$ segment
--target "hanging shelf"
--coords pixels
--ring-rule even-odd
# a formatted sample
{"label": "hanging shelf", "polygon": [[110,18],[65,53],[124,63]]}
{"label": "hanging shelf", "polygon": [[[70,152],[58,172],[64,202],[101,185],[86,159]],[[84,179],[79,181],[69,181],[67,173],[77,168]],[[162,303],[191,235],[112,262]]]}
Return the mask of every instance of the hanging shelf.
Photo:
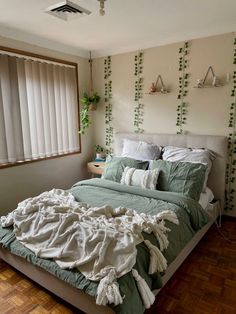
{"label": "hanging shelf", "polygon": [[[164,94],[170,93],[169,92],[166,87],[161,76],[162,75],[158,75],[156,82],[157,83],[152,83],[152,84],[149,89],[149,92],[145,94],[153,95],[161,93]],[[158,84],[160,81],[160,86],[158,89]]]}
{"label": "hanging shelf", "polygon": [[[197,81],[197,85],[193,87],[196,88],[205,88],[216,87],[220,87],[224,85],[222,84],[221,84],[219,79],[215,74],[213,70],[212,66],[209,66],[209,67],[205,75],[204,79],[198,79]],[[211,85],[206,83],[208,77],[211,73],[212,77]]]}

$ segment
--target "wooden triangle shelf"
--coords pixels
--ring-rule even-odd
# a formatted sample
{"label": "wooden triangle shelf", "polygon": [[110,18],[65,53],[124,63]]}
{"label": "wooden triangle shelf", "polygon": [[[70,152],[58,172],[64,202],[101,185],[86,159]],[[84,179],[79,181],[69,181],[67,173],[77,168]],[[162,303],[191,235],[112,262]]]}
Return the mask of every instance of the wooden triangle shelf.
{"label": "wooden triangle shelf", "polygon": [[[161,94],[165,94],[169,93],[169,92],[166,87],[160,74],[158,76],[155,85],[153,82],[150,88],[148,93],[145,94],[154,95]],[[158,89],[158,83],[159,83],[160,87]]]}
{"label": "wooden triangle shelf", "polygon": [[[205,75],[204,79],[198,79],[197,81],[197,85],[193,87],[196,88],[205,88],[216,87],[220,87],[224,85],[222,84],[221,84],[219,79],[215,74],[212,66],[209,66],[209,67]],[[208,78],[211,74],[212,75],[212,79],[211,84],[208,84],[206,83]]]}

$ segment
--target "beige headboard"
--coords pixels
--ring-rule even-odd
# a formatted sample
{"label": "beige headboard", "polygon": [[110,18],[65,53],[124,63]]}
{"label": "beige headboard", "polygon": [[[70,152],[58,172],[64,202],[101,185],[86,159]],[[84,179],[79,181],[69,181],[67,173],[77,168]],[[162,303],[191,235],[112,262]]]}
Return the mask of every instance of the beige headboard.
{"label": "beige headboard", "polygon": [[227,137],[223,136],[201,135],[193,135],[151,134],[122,133],[115,133],[115,145],[114,149],[115,155],[120,155],[122,150],[123,140],[124,138],[137,140],[141,140],[161,146],[168,146],[168,145],[180,147],[199,148],[205,148],[209,149],[215,153],[216,157],[213,162],[213,166],[209,178],[208,185],[212,190],[214,194],[216,199],[220,200],[221,205],[222,209],[224,208],[225,188],[225,175],[227,159]]}

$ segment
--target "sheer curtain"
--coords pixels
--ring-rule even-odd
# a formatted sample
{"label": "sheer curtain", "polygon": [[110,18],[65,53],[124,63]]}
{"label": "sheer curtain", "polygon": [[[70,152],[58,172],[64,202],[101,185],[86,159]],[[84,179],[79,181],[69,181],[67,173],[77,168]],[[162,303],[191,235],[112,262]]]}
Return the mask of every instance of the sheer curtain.
{"label": "sheer curtain", "polygon": [[76,71],[75,67],[44,62],[4,54],[0,54],[0,164],[14,163],[22,161],[54,156],[79,151],[78,120],[78,108]]}

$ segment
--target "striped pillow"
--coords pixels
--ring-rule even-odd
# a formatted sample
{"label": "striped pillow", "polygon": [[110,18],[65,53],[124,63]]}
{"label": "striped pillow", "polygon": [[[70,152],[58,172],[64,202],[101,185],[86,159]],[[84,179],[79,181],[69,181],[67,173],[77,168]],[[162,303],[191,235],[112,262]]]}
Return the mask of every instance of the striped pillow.
{"label": "striped pillow", "polygon": [[125,167],[123,174],[122,172],[121,184],[132,186],[136,186],[147,189],[155,190],[156,188],[159,171],[158,169],[150,170],[145,170],[128,167]]}

